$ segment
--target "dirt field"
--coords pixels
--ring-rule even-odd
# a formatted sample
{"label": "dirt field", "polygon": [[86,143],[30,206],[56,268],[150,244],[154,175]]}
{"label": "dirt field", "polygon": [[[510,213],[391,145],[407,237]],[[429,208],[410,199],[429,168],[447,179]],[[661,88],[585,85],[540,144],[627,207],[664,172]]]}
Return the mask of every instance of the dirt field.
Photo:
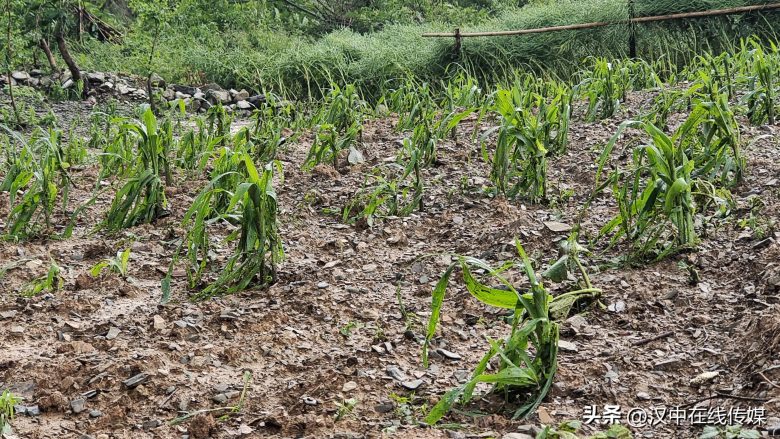
{"label": "dirt field", "polygon": [[[285,255],[277,283],[266,291],[252,291],[199,303],[187,302],[186,279],[175,277],[173,302],[160,306],[160,284],[181,233],[179,222],[206,179],[181,174],[167,192],[172,215],[153,224],[132,228],[112,237],[93,232],[112,199],[100,199],[80,221],[72,238],[65,241],[0,242],[0,386],[24,397],[23,406],[39,406],[40,415],[18,414],[12,426],[20,438],[258,438],[273,437],[350,438],[390,436],[416,438],[500,437],[511,432],[530,433],[542,424],[584,418],[586,406],[620,405],[624,417],[632,408],[675,407],[764,408],[766,425],[780,425],[780,234],[773,229],[750,230],[780,216],[780,150],[776,127],[741,128],[749,167],[745,181],[733,192],[737,207],[726,220],[710,221],[698,250],[639,267],[605,268],[625,250],[620,246],[605,252],[605,242],[596,243],[586,261],[593,283],[604,291],[602,298],[562,323],[560,362],[553,389],[535,416],[523,421],[487,412],[512,410],[494,397],[482,400],[444,418],[454,430],[421,426],[422,416],[446,390],[464,381],[488,347],[485,337],[500,338],[509,332],[504,312],[481,305],[468,294],[458,276],[448,291],[436,346],[456,354],[453,359],[434,354],[429,370],[421,367],[421,342],[430,312],[431,290],[455,254],[474,255],[495,264],[515,257],[513,239],[518,237],[541,270],[558,257],[557,243],[567,235],[550,231],[544,221],[574,223],[593,187],[596,158],[619,122],[630,116],[625,114],[604,123],[572,123],[569,154],[550,163],[549,187],[554,203],[545,206],[491,199],[483,194],[489,171],[472,139],[473,119],[461,124],[457,141],[447,140],[439,150],[440,166],[425,170],[425,211],[406,218],[391,218],[370,228],[343,225],[328,209],[341,209],[375,165],[394,159],[402,135],[394,131],[392,118],[367,123],[363,140],[366,162],[340,173],[323,165],[308,173],[299,169],[308,151],[310,135],[288,145],[279,158],[284,164],[284,184],[277,184]],[[46,272],[51,257],[63,270],[64,288],[29,299],[16,294],[27,281]],[[581,242],[584,246],[616,211],[612,198],[604,194],[585,213]],[[132,249],[129,278],[88,276],[90,267],[130,245]],[[637,438],[696,438],[702,427],[668,421],[659,425],[632,428]],[[94,163],[74,170],[74,201],[88,198],[99,170]],[[56,105],[55,113],[69,124],[77,113],[86,120],[89,107],[78,102]],[[751,221],[750,195],[758,195],[764,203],[758,222]],[[639,133],[630,133],[615,151],[614,160],[628,160],[624,148]],[[238,412],[204,410],[236,405],[245,389],[245,403]],[[0,200],[0,226],[9,209],[6,193]],[[216,248],[215,264],[229,256],[231,247]],[[633,95],[626,108],[639,108],[647,96]],[[137,387],[123,382],[143,372],[145,378]],[[549,283],[552,294],[566,291],[566,285]],[[354,397],[354,410],[338,410]],[[421,379],[415,392],[403,387]],[[174,426],[172,419],[197,414]],[[252,373],[245,387],[244,372]]]}

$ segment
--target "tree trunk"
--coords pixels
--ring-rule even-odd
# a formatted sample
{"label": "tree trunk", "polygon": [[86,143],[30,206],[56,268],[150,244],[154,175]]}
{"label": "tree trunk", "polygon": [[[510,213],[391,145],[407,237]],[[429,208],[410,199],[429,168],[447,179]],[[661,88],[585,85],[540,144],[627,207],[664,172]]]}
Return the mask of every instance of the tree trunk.
{"label": "tree trunk", "polygon": [[59,71],[57,64],[47,40],[43,38],[38,42],[40,47],[45,54],[49,64],[51,68],[54,73],[58,73]]}
{"label": "tree trunk", "polygon": [[90,88],[88,79],[82,77],[81,72],[68,50],[66,41],[62,33],[57,33],[56,37],[58,48],[72,76],[73,81],[77,83],[81,80],[82,88],[82,97],[86,98]]}

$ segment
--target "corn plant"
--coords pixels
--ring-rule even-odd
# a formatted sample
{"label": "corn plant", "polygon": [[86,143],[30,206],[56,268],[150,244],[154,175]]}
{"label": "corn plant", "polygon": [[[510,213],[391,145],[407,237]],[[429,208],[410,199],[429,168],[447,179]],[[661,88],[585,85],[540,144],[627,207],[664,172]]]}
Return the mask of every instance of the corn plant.
{"label": "corn plant", "polygon": [[602,228],[600,236],[612,235],[611,244],[624,237],[632,244],[631,257],[643,257],[653,253],[661,257],[677,249],[695,246],[698,239],[694,227],[695,205],[692,194],[699,181],[716,182],[721,185],[733,184],[741,178],[744,162],[739,150],[739,142],[733,114],[729,112],[725,96],[715,103],[701,103],[694,109],[689,117],[672,135],[668,135],[651,123],[638,121],[623,122],[600,156],[596,179],[598,184],[603,167],[619,136],[626,127],[643,129],[650,138],[649,143],[635,148],[632,155],[632,165],[628,171],[615,170],[608,180],[618,205],[619,214]]}
{"label": "corn plant", "polygon": [[409,77],[398,87],[390,91],[388,95],[383,100],[388,106],[391,111],[398,114],[398,122],[395,128],[399,131],[404,131],[413,130],[417,125],[436,112],[437,108],[430,85],[426,82],[421,83],[414,79]]}
{"label": "corn plant", "polygon": [[230,138],[232,119],[231,115],[226,110],[221,103],[217,103],[217,104],[209,108],[206,113],[206,122],[208,125],[208,131],[211,137],[220,139],[220,145],[224,146],[226,141]]}
{"label": "corn plant", "polygon": [[[278,208],[273,185],[274,168],[280,170],[280,165],[268,164],[260,174],[250,157],[245,154],[242,163],[245,168],[242,173],[247,177],[232,189],[230,202],[225,213],[218,217],[214,215],[214,195],[224,190],[217,187],[221,176],[211,182],[199,195],[185,216],[183,224],[188,231],[182,243],[185,247],[190,265],[189,276],[191,287],[197,286],[203,273],[208,256],[209,235],[208,224],[220,220],[238,223],[238,228],[226,238],[228,242],[237,241],[236,249],[215,280],[194,295],[192,299],[199,300],[216,295],[232,293],[243,290],[254,283],[260,286],[266,286],[275,281],[276,266],[283,256],[283,249],[278,230],[277,216]],[[163,301],[170,299],[170,281],[172,271],[182,247],[173,258],[167,277],[163,281]]]}
{"label": "corn plant", "polygon": [[420,156],[419,151],[413,148],[409,139],[404,140],[404,149],[407,153],[406,163],[405,167],[397,163],[389,165],[386,173],[379,170],[369,177],[363,187],[353,196],[349,200],[341,212],[342,221],[349,224],[364,220],[368,227],[372,227],[377,219],[393,216],[407,216],[416,210],[422,211],[424,186],[420,170]]}
{"label": "corn plant", "polygon": [[352,148],[362,129],[362,125],[354,123],[343,132],[339,132],[336,126],[331,124],[322,124],[317,127],[317,131],[309,153],[304,163],[304,169],[310,169],[319,164],[329,162],[333,165],[334,168],[338,168],[338,161],[340,152],[344,150]]}
{"label": "corn plant", "polygon": [[51,260],[46,274],[34,279],[22,288],[20,294],[25,297],[33,297],[43,292],[60,290],[63,284],[63,279],[61,275],[61,268],[52,260]]}
{"label": "corn plant", "polygon": [[585,77],[575,88],[575,94],[588,99],[588,106],[585,116],[586,120],[591,121],[612,117],[618,111],[621,99],[624,99],[629,82],[628,75],[628,70],[601,58],[595,58],[593,62],[593,68],[587,72]]}
{"label": "corn plant", "polygon": [[[530,283],[529,293],[522,293],[508,280],[504,272],[518,264],[510,262],[497,269],[491,267],[482,260],[462,256],[446,270],[434,289],[432,301],[432,311],[427,330],[426,340],[423,351],[423,364],[428,367],[428,350],[436,330],[447,286],[456,267],[460,267],[466,288],[477,300],[491,306],[514,310],[514,316],[509,336],[503,341],[488,339],[490,348],[474,370],[468,382],[447,392],[425,417],[427,424],[435,424],[458,402],[466,405],[472,398],[477,383],[493,383],[493,392],[503,392],[511,396],[523,396],[524,402],[514,413],[515,418],[526,416],[534,412],[551,387],[557,368],[559,328],[549,317],[549,308],[552,298],[536,275],[529,259],[520,243],[516,240],[516,246],[521,262],[519,266],[524,272]],[[491,287],[477,279],[471,269],[482,270],[502,285],[498,288]],[[486,372],[489,364],[494,358],[498,359],[498,367],[494,373]]]}
{"label": "corn plant", "polygon": [[10,429],[10,422],[13,420],[15,412],[15,406],[22,402],[21,398],[16,396],[8,390],[4,390],[0,396],[0,435],[11,434]]}
{"label": "corn plant", "polygon": [[780,52],[773,42],[770,53],[766,53],[758,43],[753,41],[753,47],[750,51],[751,63],[751,74],[749,78],[748,91],[742,100],[748,107],[747,115],[752,124],[759,125],[767,122],[774,126],[777,106],[776,97],[780,86],[777,79],[780,72]]}
{"label": "corn plant", "polygon": [[121,136],[136,139],[138,157],[133,174],[117,192],[102,226],[109,231],[115,231],[140,224],[149,223],[162,215],[167,204],[163,184],[169,184],[172,178],[169,163],[169,156],[172,143],[172,129],[169,119],[158,130],[158,122],[151,109],[147,108],[143,115],[143,122],[126,123],[121,126]]}
{"label": "corn plant", "polygon": [[[490,178],[498,192],[510,198],[525,194],[534,202],[546,200],[547,166],[547,156],[553,151],[564,151],[567,143],[570,111],[567,94],[559,93],[549,102],[541,95],[534,93],[522,93],[517,87],[510,90],[500,90],[495,94],[496,109],[503,119],[498,131],[496,148],[491,159],[483,145],[483,158],[492,164]],[[485,139],[496,130],[490,130],[485,135]]]}
{"label": "corn plant", "polygon": [[114,258],[103,259],[90,269],[90,274],[94,277],[98,277],[106,269],[113,273],[119,274],[123,278],[127,277],[129,261],[131,251],[131,247],[118,252]]}
{"label": "corn plant", "polygon": [[[10,169],[0,184],[0,191],[8,191],[11,208],[7,218],[7,225],[3,234],[8,238],[16,240],[34,236],[51,228],[51,220],[58,197],[62,198],[62,210],[67,209],[71,181],[67,170],[71,165],[64,159],[60,132],[52,130],[47,133],[37,130],[28,142],[15,132],[12,137],[17,143],[9,143],[6,147]],[[20,151],[15,151],[16,145],[21,145]],[[23,192],[17,203],[17,193]]]}

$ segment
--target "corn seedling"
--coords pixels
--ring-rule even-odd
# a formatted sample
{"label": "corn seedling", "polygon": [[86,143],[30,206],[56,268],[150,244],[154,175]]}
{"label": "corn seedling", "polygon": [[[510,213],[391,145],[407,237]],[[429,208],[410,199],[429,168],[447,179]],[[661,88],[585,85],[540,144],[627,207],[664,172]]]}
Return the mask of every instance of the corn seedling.
{"label": "corn seedling", "polygon": [[[458,261],[450,266],[435,287],[432,300],[432,310],[423,351],[423,364],[428,367],[428,350],[436,330],[447,286],[456,267],[460,267],[466,288],[476,299],[483,303],[501,308],[515,310],[510,335],[502,342],[489,339],[490,349],[474,370],[468,382],[447,392],[430,411],[425,419],[428,424],[436,424],[458,402],[466,405],[472,398],[477,383],[493,383],[493,391],[523,398],[523,403],[514,414],[515,418],[524,417],[534,412],[551,387],[557,368],[558,340],[559,336],[558,325],[550,319],[549,309],[552,298],[537,277],[529,259],[520,243],[516,240],[516,246],[521,262],[519,266],[525,273],[530,283],[529,293],[521,293],[508,281],[503,273],[517,264],[511,261],[496,270],[483,261],[475,258],[459,256]],[[498,288],[489,286],[481,282],[474,276],[472,269],[482,270],[502,285]],[[495,359],[499,362],[495,373],[487,373],[488,363]]]}
{"label": "corn seedling", "polygon": [[595,58],[593,62],[593,69],[586,73],[585,77],[575,88],[575,95],[585,97],[588,102],[585,118],[589,121],[609,118],[616,114],[619,108],[620,102],[625,97],[627,85],[629,81],[627,77],[628,71],[616,64],[609,62],[605,59]]}
{"label": "corn seedling", "polygon": [[[613,192],[618,205],[619,214],[602,228],[600,236],[612,235],[612,245],[620,238],[626,238],[633,246],[630,256],[642,257],[655,252],[660,257],[676,249],[694,246],[698,239],[693,225],[696,208],[692,193],[695,186],[701,186],[700,181],[716,182],[722,185],[731,184],[741,178],[744,161],[739,152],[736,125],[723,96],[718,103],[701,103],[694,109],[689,117],[672,135],[668,135],[651,123],[632,121],[624,122],[609,142],[600,158],[596,179],[598,184],[604,165],[618,138],[625,128],[632,127],[644,130],[650,138],[650,142],[634,149],[632,157],[632,168],[626,172],[615,170],[610,177]],[[669,229],[667,221],[674,227]]]}
{"label": "corn seedling", "polygon": [[15,412],[15,406],[22,402],[21,398],[16,396],[8,390],[4,390],[0,396],[0,435],[11,434],[10,427],[10,422],[13,420]]}
{"label": "corn seedling", "polygon": [[[67,209],[67,203],[71,181],[67,171],[70,165],[64,158],[61,143],[61,132],[52,130],[45,135],[38,129],[33,135],[29,143],[16,133],[11,136],[22,148],[18,151],[12,150],[17,146],[12,143],[6,144],[7,158],[10,164],[8,173],[0,184],[0,191],[8,191],[11,207],[7,220],[7,224],[4,234],[7,238],[18,240],[33,236],[51,228],[51,220],[57,199],[61,196],[63,210]],[[17,195],[19,191],[23,193],[17,203]]]}
{"label": "corn seedling", "polygon": [[46,274],[33,280],[23,287],[20,293],[23,297],[33,297],[43,292],[50,292],[58,290],[63,287],[63,279],[60,273],[61,269],[52,259]]}
{"label": "corn seedling", "polygon": [[570,113],[567,94],[561,90],[549,102],[541,95],[534,93],[522,93],[517,87],[510,90],[499,90],[495,95],[496,109],[503,119],[498,131],[498,135],[495,152],[491,158],[484,146],[484,139],[496,130],[489,130],[483,138],[483,158],[492,163],[490,178],[498,192],[510,198],[525,195],[535,202],[546,200],[547,168],[547,156],[554,151],[565,151],[567,142]]}
{"label": "corn seedling", "polygon": [[[216,279],[195,295],[192,299],[199,300],[221,294],[229,294],[246,289],[250,284],[257,283],[261,286],[267,286],[275,280],[276,266],[283,256],[282,244],[278,232],[276,195],[273,189],[274,164],[267,164],[260,174],[250,157],[244,154],[242,164],[244,168],[240,174],[247,177],[230,191],[231,195],[230,202],[221,218],[238,224],[239,228],[227,237],[227,241],[237,241],[236,249]],[[198,282],[203,272],[208,255],[209,236],[207,227],[214,217],[215,212],[213,204],[214,195],[224,190],[217,188],[220,178],[216,178],[208,185],[197,198],[185,216],[184,225],[189,231],[182,244],[186,249],[190,266],[190,281],[191,287]],[[170,298],[170,277],[181,247],[172,261],[168,274],[163,281],[163,302]],[[280,165],[276,165],[281,173]]]}
{"label": "corn seedling", "polygon": [[780,85],[777,78],[780,71],[780,53],[776,45],[772,44],[770,53],[766,53],[759,44],[753,41],[753,47],[750,51],[752,72],[749,78],[748,91],[742,100],[748,107],[747,115],[752,124],[758,125],[768,122],[771,126],[775,124],[777,105],[776,98]]}
{"label": "corn seedling", "polygon": [[98,277],[106,269],[113,273],[119,274],[123,278],[127,277],[129,260],[131,251],[131,248],[128,248],[123,251],[118,252],[114,258],[110,258],[104,259],[99,262],[90,270],[90,274],[94,277]]}
{"label": "corn seedling", "polygon": [[142,122],[122,124],[121,131],[122,136],[131,136],[136,139],[138,159],[133,174],[116,194],[102,226],[111,232],[141,224],[149,223],[161,216],[167,204],[164,191],[164,182],[170,184],[171,174],[168,158],[173,141],[171,124],[168,120],[158,129],[157,119],[148,107],[143,114]]}
{"label": "corn seedling", "polygon": [[391,91],[384,100],[387,104],[390,110],[398,114],[398,122],[396,128],[399,131],[405,131],[412,130],[420,123],[435,113],[437,106],[434,100],[430,85],[426,82],[419,83],[411,77],[405,80],[399,87]]}

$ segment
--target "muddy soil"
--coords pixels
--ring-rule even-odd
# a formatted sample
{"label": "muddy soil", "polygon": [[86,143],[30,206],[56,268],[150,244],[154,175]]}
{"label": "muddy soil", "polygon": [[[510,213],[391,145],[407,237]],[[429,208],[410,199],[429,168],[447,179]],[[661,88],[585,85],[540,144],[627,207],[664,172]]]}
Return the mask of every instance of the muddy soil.
{"label": "muddy soil", "polygon": [[[531,434],[544,424],[584,419],[588,406],[620,405],[623,424],[630,409],[681,408],[764,409],[765,424],[780,425],[780,236],[766,221],[780,217],[780,150],[777,127],[741,127],[749,173],[733,193],[736,206],[727,218],[708,221],[698,248],[655,263],[610,268],[610,262],[626,253],[623,245],[607,250],[605,241],[589,242],[617,211],[610,194],[599,196],[583,215],[581,243],[592,251],[583,259],[595,286],[604,290],[599,302],[586,304],[561,323],[560,363],[553,388],[536,414],[525,420],[510,419],[515,405],[490,396],[450,414],[444,421],[451,429],[424,427],[420,419],[445,391],[463,382],[487,349],[486,337],[501,338],[509,332],[506,312],[477,303],[457,276],[448,291],[435,347],[453,355],[433,354],[430,369],[422,368],[420,354],[433,288],[455,253],[479,257],[495,265],[516,258],[513,240],[518,237],[541,271],[556,260],[565,231],[552,231],[544,222],[575,223],[593,189],[596,158],[625,115],[600,123],[573,122],[568,153],[550,162],[549,204],[510,202],[486,195],[489,170],[471,133],[487,129],[468,119],[458,129],[458,135],[439,146],[439,164],[425,171],[425,210],[406,217],[385,219],[370,228],[341,223],[337,213],[374,168],[395,160],[403,134],[395,131],[393,117],[367,123],[363,141],[364,163],[337,171],[324,165],[309,173],[300,170],[312,138],[307,133],[281,151],[285,182],[277,184],[285,258],[274,286],[198,303],[189,302],[185,279],[177,272],[172,303],[160,305],[160,284],[182,232],[181,217],[207,179],[181,173],[167,190],[171,216],[109,236],[95,229],[112,200],[106,193],[82,215],[71,239],[0,243],[0,387],[24,397],[23,406],[41,410],[17,414],[12,427],[23,438],[221,438],[500,437],[511,432]],[[632,427],[636,438],[694,438],[703,430],[688,419],[678,425],[667,418],[660,425]],[[26,299],[17,294],[28,282],[46,272],[52,260],[62,269],[63,288]],[[89,198],[99,171],[95,162],[73,169],[73,207]],[[99,261],[131,247],[128,278],[105,274],[95,279],[87,273]],[[75,103],[53,107],[64,128],[89,119],[90,106]],[[614,162],[629,160],[625,151],[639,135],[630,132],[614,152]],[[216,271],[233,248],[217,242],[211,268]],[[553,295],[567,292],[572,283],[546,283]],[[6,193],[0,202],[0,230],[9,209]],[[639,108],[648,98],[638,93],[626,107]],[[762,210],[750,209],[753,195],[764,201]],[[65,214],[55,217],[58,231],[67,223]],[[587,432],[604,426],[586,425]]]}

